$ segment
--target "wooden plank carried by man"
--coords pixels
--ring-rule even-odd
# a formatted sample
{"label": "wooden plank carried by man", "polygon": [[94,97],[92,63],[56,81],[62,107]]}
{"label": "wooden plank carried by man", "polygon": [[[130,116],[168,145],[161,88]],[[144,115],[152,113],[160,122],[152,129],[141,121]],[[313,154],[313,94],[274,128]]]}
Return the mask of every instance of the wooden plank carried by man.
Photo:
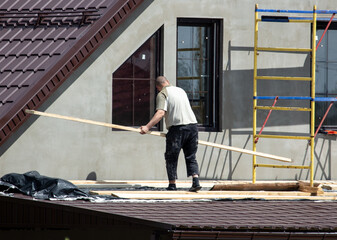
{"label": "wooden plank carried by man", "polygon": [[[55,118],[73,121],[78,122],[95,125],[111,128],[129,131],[140,133],[141,129],[131,127],[114,124],[96,121],[85,119],[67,116],[57,114],[49,113],[38,111],[26,109],[25,112],[29,114]],[[198,143],[202,145],[213,147],[225,150],[238,152],[251,155],[255,155],[261,157],[279,161],[288,162],[293,161],[289,158],[274,155],[245,149],[214,143],[199,140]],[[146,133],[154,136],[166,137],[165,133],[154,131],[150,131]]]}

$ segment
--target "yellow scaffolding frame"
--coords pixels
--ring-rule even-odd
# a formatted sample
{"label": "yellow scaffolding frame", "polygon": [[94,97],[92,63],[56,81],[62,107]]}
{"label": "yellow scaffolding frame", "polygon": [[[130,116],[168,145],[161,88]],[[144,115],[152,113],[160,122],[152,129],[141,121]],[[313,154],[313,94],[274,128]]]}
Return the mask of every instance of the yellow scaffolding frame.
{"label": "yellow scaffolding frame", "polygon": [[[290,11],[284,10],[284,12],[293,13],[312,13],[313,17],[309,20],[304,18],[290,19],[286,19],[286,22],[293,23],[312,23],[312,40],[310,49],[304,48],[282,48],[258,47],[258,26],[259,22],[262,22],[262,16],[260,19],[259,16],[258,6],[256,3],[255,8],[255,21],[254,44],[254,64],[253,101],[253,151],[256,151],[257,145],[255,141],[258,138],[274,138],[285,139],[310,140],[310,165],[306,166],[286,165],[262,164],[258,164],[256,160],[256,156],[253,156],[253,165],[252,182],[256,183],[256,171],[257,167],[281,168],[308,169],[310,172],[310,186],[313,186],[314,168],[314,146],[315,124],[315,88],[316,44],[316,29],[317,11],[316,4],[313,8],[313,11]],[[310,108],[291,107],[276,107],[258,106],[257,101],[258,97],[257,92],[257,80],[281,80],[304,81],[311,81],[311,97],[306,98],[311,100]],[[261,135],[257,135],[256,131],[257,117],[257,110],[271,110],[294,111],[310,111],[310,136],[306,137],[302,136]],[[291,77],[269,76],[257,76],[257,57],[259,51],[280,52],[306,52],[311,53],[311,77]],[[278,13],[283,11],[277,10],[269,10],[264,11],[267,12],[273,12]]]}

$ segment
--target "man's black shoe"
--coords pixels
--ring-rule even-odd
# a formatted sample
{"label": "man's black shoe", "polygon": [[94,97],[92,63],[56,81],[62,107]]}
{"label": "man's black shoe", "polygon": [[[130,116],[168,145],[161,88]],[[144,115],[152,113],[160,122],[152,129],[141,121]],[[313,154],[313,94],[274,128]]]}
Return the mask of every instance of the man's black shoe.
{"label": "man's black shoe", "polygon": [[169,185],[166,189],[166,190],[171,191],[176,191],[177,190],[176,185],[177,184],[169,184]]}
{"label": "man's black shoe", "polygon": [[199,179],[198,177],[193,177],[192,186],[189,190],[191,192],[195,192],[199,191],[202,187],[200,186]]}
{"label": "man's black shoe", "polygon": [[195,186],[191,185],[193,186],[188,190],[191,192],[195,192],[199,191],[202,187],[199,185]]}

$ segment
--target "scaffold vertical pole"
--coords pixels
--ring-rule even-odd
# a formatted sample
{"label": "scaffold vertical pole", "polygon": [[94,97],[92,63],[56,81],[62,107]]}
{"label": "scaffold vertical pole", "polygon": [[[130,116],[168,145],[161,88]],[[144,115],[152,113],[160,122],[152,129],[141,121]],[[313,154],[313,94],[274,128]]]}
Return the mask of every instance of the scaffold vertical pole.
{"label": "scaffold vertical pole", "polygon": [[[312,79],[311,84],[311,99],[315,99],[315,89],[316,63],[316,37],[317,13],[317,9],[316,5],[314,5],[313,12],[312,34],[312,59],[311,64],[312,64],[311,68],[312,70],[311,74]],[[315,128],[315,101],[313,100],[311,102],[311,122],[310,127],[311,125],[310,134],[311,138],[310,147],[311,152],[310,156],[310,186],[313,187],[314,169],[314,148]]]}
{"label": "scaffold vertical pole", "polygon": [[[257,111],[256,113],[257,99],[255,98],[257,95],[257,78],[256,80],[257,74],[257,54],[258,36],[258,13],[257,8],[258,10],[258,4],[256,4],[255,7],[255,22],[254,41],[254,62],[253,91],[253,97],[254,95],[253,104],[253,151],[256,151],[256,145],[255,141],[256,133]],[[252,182],[255,183],[256,181],[256,156],[253,156],[253,163]]]}

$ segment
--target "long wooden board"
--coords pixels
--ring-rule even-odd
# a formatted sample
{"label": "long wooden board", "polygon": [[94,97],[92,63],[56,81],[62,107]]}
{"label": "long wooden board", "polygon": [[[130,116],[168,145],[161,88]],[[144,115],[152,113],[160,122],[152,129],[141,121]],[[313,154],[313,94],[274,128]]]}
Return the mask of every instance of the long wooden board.
{"label": "long wooden board", "polygon": [[235,184],[216,184],[212,187],[211,191],[294,191],[298,190],[299,186],[298,182],[280,183],[276,183],[270,182],[272,183],[255,183]]}
{"label": "long wooden board", "polygon": [[247,195],[251,196],[258,195],[262,195],[285,196],[310,196],[310,192],[280,191],[201,191],[197,192],[181,191],[160,191],[156,190],[152,191],[130,191],[114,190],[110,191],[106,190],[104,191],[96,190],[92,190],[89,194],[96,195],[111,195],[117,197],[129,195],[131,196],[136,194],[137,195],[152,195],[165,196],[167,195],[172,196],[181,195],[198,196],[196,195],[203,196],[220,196],[241,195]]}
{"label": "long wooden board", "polygon": [[[69,180],[69,181],[77,186],[77,187],[82,188],[88,188],[95,189],[100,188],[111,189],[115,189],[117,185],[118,186],[123,186],[121,185],[128,186],[126,185],[133,186],[130,188],[144,187],[155,188],[159,188],[163,189],[167,187],[168,185],[168,180],[124,180],[126,181],[118,180],[101,180],[97,181],[87,180]],[[192,180],[177,180],[176,184],[177,184],[178,188],[190,188],[192,184]],[[206,180],[200,180],[200,184],[202,185],[203,189],[208,189],[214,186],[218,181]]]}
{"label": "long wooden board", "polygon": [[324,193],[322,189],[318,183],[315,183],[313,187],[310,186],[310,183],[308,183],[301,181],[297,181],[299,182],[280,182],[260,183],[256,183],[234,184],[215,184],[211,189],[211,191],[225,191],[223,190],[230,191],[299,191],[311,193],[313,195],[317,195],[322,194]]}
{"label": "long wooden board", "polygon": [[[56,114],[43,112],[32,110],[26,109],[25,112],[29,114],[32,114],[42,116],[50,117],[67,120],[90,124],[102,126],[112,128],[135,132],[140,132],[140,129],[136,128],[130,127],[114,124],[107,123],[84,119],[73,117]],[[251,155],[255,155],[261,157],[285,162],[289,162],[293,161],[289,158],[282,157],[270,154],[243,149],[220,144],[212,143],[200,140],[198,142],[199,144],[217,148],[232,151],[238,152]],[[149,131],[148,134],[156,136],[166,137],[166,134],[164,133],[153,131]]]}
{"label": "long wooden board", "polygon": [[95,195],[106,195],[113,196],[117,198],[126,199],[153,200],[180,200],[221,199],[254,199],[277,200],[298,200],[302,199],[313,200],[337,200],[337,193],[326,193],[320,196],[313,196],[309,193],[303,192],[286,192],[288,191],[276,192],[240,191],[200,191],[196,193],[191,192],[179,191],[90,191],[90,194]]}

